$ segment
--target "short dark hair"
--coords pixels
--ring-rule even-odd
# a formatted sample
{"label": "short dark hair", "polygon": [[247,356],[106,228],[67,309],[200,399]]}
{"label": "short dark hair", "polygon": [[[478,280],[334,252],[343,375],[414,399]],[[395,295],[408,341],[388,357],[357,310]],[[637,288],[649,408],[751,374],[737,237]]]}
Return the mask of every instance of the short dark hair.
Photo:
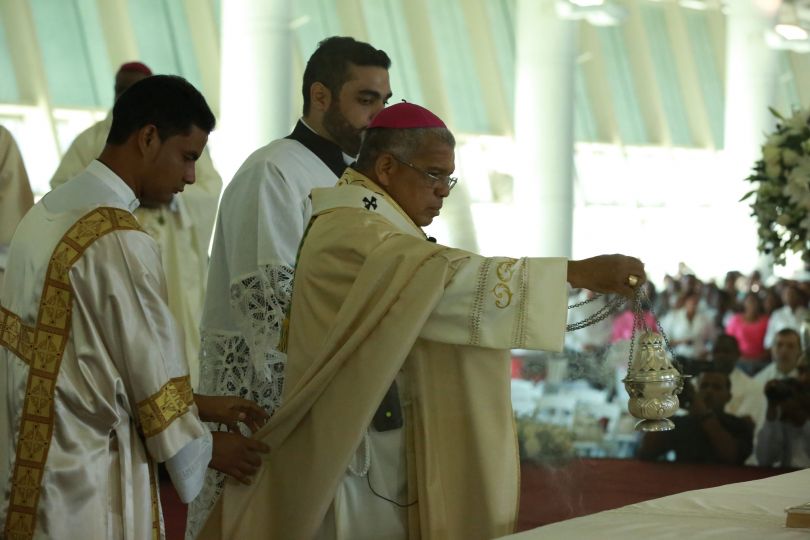
{"label": "short dark hair", "polygon": [[116,145],[124,144],[132,134],[147,125],[155,125],[161,140],[165,140],[174,135],[190,133],[193,125],[210,134],[216,123],[214,115],[200,92],[182,77],[169,75],[157,75],[144,78],[127,89],[114,104],[112,125],[107,140],[107,144]]}
{"label": "short dark hair", "polygon": [[801,337],[798,331],[793,328],[786,327],[776,332],[775,337],[781,336],[794,335],[801,345]]}
{"label": "short dark hair", "polygon": [[739,353],[739,343],[736,337],[732,335],[724,333],[720,333],[715,339],[713,345],[713,349],[716,349],[718,345],[722,344],[726,344],[732,347]]}
{"label": "short dark hair", "polygon": [[416,152],[420,150],[425,141],[432,138],[435,142],[448,144],[451,148],[455,148],[455,138],[447,128],[413,128],[403,129],[381,128],[372,128],[365,130],[360,150],[358,154],[356,168],[362,172],[367,172],[373,169],[375,163],[380,154],[384,152],[389,152],[398,158],[407,161],[411,161]]}
{"label": "short dark hair", "polygon": [[750,290],[743,298],[744,303],[749,297],[754,299],[757,305],[757,313],[762,314],[764,310],[763,300],[761,296],[757,293]]}
{"label": "short dark hair", "polygon": [[348,79],[348,73],[350,65],[363,66],[374,66],[389,69],[392,62],[385,52],[377,49],[367,43],[358,41],[350,37],[333,36],[319,42],[318,47],[307,62],[303,77],[302,91],[303,97],[303,115],[308,114],[310,106],[310,87],[316,82],[320,82],[330,90],[333,98],[337,97],[343,85]]}

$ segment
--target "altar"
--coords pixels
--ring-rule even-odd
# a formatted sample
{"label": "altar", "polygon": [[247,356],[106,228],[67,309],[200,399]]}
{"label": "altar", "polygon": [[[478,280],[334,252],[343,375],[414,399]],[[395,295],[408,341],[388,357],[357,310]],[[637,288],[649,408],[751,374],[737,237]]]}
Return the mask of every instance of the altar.
{"label": "altar", "polygon": [[680,493],[544,526],[504,537],[503,540],[561,540],[597,538],[601,540],[654,539],[692,540],[713,539],[755,540],[807,539],[810,534],[809,529],[789,529],[785,527],[786,508],[810,502],[810,470],[802,470],[763,479]]}

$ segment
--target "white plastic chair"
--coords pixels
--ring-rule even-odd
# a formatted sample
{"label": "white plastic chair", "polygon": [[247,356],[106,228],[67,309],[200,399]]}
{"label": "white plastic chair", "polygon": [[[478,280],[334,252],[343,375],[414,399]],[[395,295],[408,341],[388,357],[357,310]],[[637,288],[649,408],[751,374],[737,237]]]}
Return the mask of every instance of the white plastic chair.
{"label": "white plastic chair", "polygon": [[537,417],[538,421],[566,427],[573,427],[576,404],[576,398],[571,395],[544,395],[539,399],[537,409]]}
{"label": "white plastic chair", "polygon": [[520,379],[512,379],[511,384],[511,398],[513,410],[519,416],[530,416],[534,413],[538,406],[538,400],[542,397],[543,389],[543,385],[533,383],[532,381]]}

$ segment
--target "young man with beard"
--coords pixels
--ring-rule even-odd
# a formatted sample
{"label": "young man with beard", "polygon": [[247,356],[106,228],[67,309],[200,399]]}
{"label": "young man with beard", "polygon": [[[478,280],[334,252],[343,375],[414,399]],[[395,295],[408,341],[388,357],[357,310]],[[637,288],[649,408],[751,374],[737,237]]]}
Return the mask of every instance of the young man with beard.
{"label": "young man with beard", "polygon": [[[388,71],[391,62],[385,52],[348,37],[331,37],[321,42],[307,63],[303,79],[304,114],[288,137],[272,142],[249,156],[223,194],[215,233],[206,298],[201,324],[201,393],[249,397],[271,412],[279,405],[287,356],[277,349],[282,325],[290,300],[292,279],[297,250],[310,216],[309,195],[313,188],[332,187],[359,150],[362,133],[391,96]],[[223,476],[211,474],[201,495],[190,507],[187,536],[192,538],[203,524],[221,489]]]}

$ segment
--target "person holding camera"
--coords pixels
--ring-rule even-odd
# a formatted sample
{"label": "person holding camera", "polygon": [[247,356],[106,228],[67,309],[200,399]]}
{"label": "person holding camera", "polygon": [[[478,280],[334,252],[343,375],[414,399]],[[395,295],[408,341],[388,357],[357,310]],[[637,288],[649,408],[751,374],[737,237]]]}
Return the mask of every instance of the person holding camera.
{"label": "person holding camera", "polygon": [[766,419],[757,437],[756,459],[759,465],[802,468],[810,467],[810,392],[810,372],[808,372],[808,357],[806,352],[800,358],[796,366],[796,378],[773,379],[767,383],[764,390],[767,401]]}
{"label": "person holding camera", "polygon": [[728,374],[715,368],[704,370],[699,376],[697,390],[692,384],[686,383],[680,396],[681,407],[688,411],[688,415],[674,417],[675,429],[663,432],[650,432],[645,434],[640,447],[638,457],[644,460],[655,460],[671,451],[675,451],[675,462],[743,464],[752,452],[753,442],[753,423],[747,418],[743,418],[726,413],[724,409],[731,398],[731,382]]}
{"label": "person holding camera", "polygon": [[720,334],[715,340],[712,346],[711,361],[708,365],[727,374],[730,381],[732,390],[729,401],[726,405],[724,410],[730,414],[741,417],[750,416],[753,420],[761,391],[761,387],[757,387],[752,378],[740,367],[740,349],[738,341],[734,336],[726,334]]}

